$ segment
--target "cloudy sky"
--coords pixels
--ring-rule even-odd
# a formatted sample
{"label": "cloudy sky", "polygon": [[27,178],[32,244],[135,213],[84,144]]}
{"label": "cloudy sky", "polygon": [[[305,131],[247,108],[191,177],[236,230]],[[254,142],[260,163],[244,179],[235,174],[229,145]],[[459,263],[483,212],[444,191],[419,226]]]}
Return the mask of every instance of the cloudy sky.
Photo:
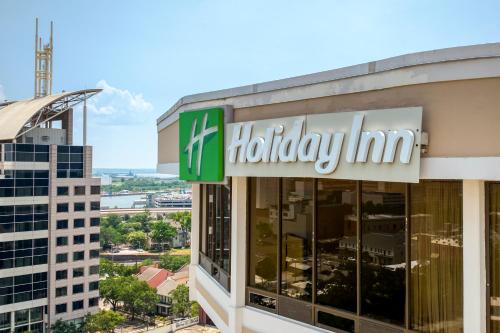
{"label": "cloudy sky", "polygon": [[[0,0],[0,100],[29,98],[33,95],[34,29],[35,16],[40,18],[42,36],[48,37],[49,21],[53,19],[55,26],[54,77],[55,92],[97,87],[105,90],[89,102],[89,142],[95,149],[95,167],[152,168],[156,166],[156,119],[180,98],[185,95],[311,73],[412,52],[455,46],[500,41],[499,1],[437,1],[433,0],[403,1],[267,0],[227,1],[217,0],[73,1]],[[81,131],[76,127],[77,142],[81,140]]]}

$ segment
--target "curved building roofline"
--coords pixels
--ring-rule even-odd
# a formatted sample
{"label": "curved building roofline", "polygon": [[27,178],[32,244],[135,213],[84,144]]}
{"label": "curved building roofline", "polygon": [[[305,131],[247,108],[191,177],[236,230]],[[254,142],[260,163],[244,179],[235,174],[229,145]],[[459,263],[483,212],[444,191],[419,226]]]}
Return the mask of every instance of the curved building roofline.
{"label": "curved building roofline", "polygon": [[[402,55],[381,60],[306,75],[305,75],[227,89],[184,96],[177,101],[172,107],[157,119],[158,131],[177,119],[177,111],[183,111],[187,105],[193,104],[197,107],[204,102],[224,100],[255,94],[263,94],[285,89],[291,89],[345,80],[397,70],[408,69],[418,66],[433,65],[443,65],[447,63],[462,62],[471,60],[500,59],[500,43],[491,43],[475,45],[447,48]],[[416,79],[415,77],[424,73],[414,73],[411,81],[408,77],[399,79],[402,84],[393,84],[392,86],[461,79],[486,77],[489,75],[484,73],[484,65],[474,68],[466,68],[461,75],[452,76],[448,73],[442,77],[430,77],[426,72],[427,79],[420,77]],[[335,87],[325,87],[323,96],[346,93],[357,92],[356,89],[350,89]],[[267,96],[267,103],[274,103],[286,101],[285,99],[273,100]],[[322,97],[321,93],[317,95],[312,94],[306,97],[302,96],[296,99]],[[385,88],[375,85],[373,89],[364,89],[364,91]],[[500,74],[491,72],[491,76],[500,76]],[[241,107],[253,106],[245,104]],[[352,85],[352,81],[347,84]]]}
{"label": "curved building roofline", "polygon": [[[35,119],[35,124],[33,128],[48,120],[60,115],[79,103],[87,99],[100,92],[103,89],[86,89],[72,92],[66,92],[50,95],[44,97],[33,99],[17,101],[6,105],[0,109],[0,141],[9,140],[13,140],[23,133],[22,131],[26,124]],[[41,115],[46,111],[51,111],[52,115],[44,119]]]}

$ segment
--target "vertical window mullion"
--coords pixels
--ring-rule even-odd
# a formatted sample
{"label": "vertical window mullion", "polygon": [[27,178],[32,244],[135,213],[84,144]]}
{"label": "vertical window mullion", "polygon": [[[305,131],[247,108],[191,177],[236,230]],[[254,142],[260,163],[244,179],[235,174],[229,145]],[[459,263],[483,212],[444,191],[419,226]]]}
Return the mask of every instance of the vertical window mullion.
{"label": "vertical window mullion", "polygon": [[357,195],[356,193],[357,200],[356,204],[357,214],[356,228],[357,238],[356,264],[356,274],[357,278],[356,282],[357,300],[357,315],[360,316],[361,314],[361,265],[362,243],[361,227],[362,207],[362,185],[361,181],[357,181]]}
{"label": "vertical window mullion", "polygon": [[[317,189],[318,179],[314,179],[313,182],[313,196],[312,194],[313,201],[312,224],[312,252],[313,258],[312,263],[313,261],[312,272],[312,295],[311,299],[313,305],[316,304],[316,288],[317,282],[316,284],[317,278],[317,240],[316,242],[317,234]],[[315,317],[313,313],[313,319]],[[314,310],[314,305],[313,308]]]}
{"label": "vertical window mullion", "polygon": [[411,286],[411,256],[410,252],[411,248],[411,206],[410,208],[411,202],[411,185],[406,183],[405,208],[405,259],[406,263],[405,278],[405,286],[406,284],[405,293],[405,329],[411,329],[410,316],[410,300],[411,294],[410,290]]}
{"label": "vertical window mullion", "polygon": [[278,185],[278,243],[278,255],[277,262],[278,260],[277,267],[277,296],[278,304],[277,309],[279,314],[279,295],[281,295],[281,287],[282,273],[281,275],[282,267],[282,178],[279,178]]}

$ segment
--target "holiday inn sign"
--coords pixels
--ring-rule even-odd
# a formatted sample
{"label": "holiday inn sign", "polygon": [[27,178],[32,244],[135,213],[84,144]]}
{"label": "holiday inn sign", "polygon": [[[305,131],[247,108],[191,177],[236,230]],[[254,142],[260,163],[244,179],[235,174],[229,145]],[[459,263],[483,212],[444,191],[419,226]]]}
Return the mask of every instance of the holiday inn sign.
{"label": "holiday inn sign", "polygon": [[[223,180],[224,176],[295,177],[313,177],[347,179],[413,182],[419,182],[422,108],[418,107],[392,109],[318,114],[226,124],[224,129],[222,108],[192,111],[181,113],[180,120],[180,175],[183,180],[214,182]],[[225,150],[222,145],[218,140],[225,140]]]}
{"label": "holiday inn sign", "polygon": [[179,117],[179,171],[180,179],[190,181],[219,182],[224,179],[224,156],[223,152],[224,146],[224,108],[211,108],[186,112],[181,113]]}

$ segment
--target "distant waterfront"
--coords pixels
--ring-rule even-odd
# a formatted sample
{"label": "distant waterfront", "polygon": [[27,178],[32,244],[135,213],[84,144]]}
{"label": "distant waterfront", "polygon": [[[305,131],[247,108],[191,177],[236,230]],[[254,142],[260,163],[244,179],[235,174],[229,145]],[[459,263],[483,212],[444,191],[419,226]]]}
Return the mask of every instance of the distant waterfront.
{"label": "distant waterfront", "polygon": [[129,195],[125,196],[119,196],[101,197],[101,207],[118,208],[131,208],[132,206],[134,201],[137,200],[144,199],[145,195]]}

